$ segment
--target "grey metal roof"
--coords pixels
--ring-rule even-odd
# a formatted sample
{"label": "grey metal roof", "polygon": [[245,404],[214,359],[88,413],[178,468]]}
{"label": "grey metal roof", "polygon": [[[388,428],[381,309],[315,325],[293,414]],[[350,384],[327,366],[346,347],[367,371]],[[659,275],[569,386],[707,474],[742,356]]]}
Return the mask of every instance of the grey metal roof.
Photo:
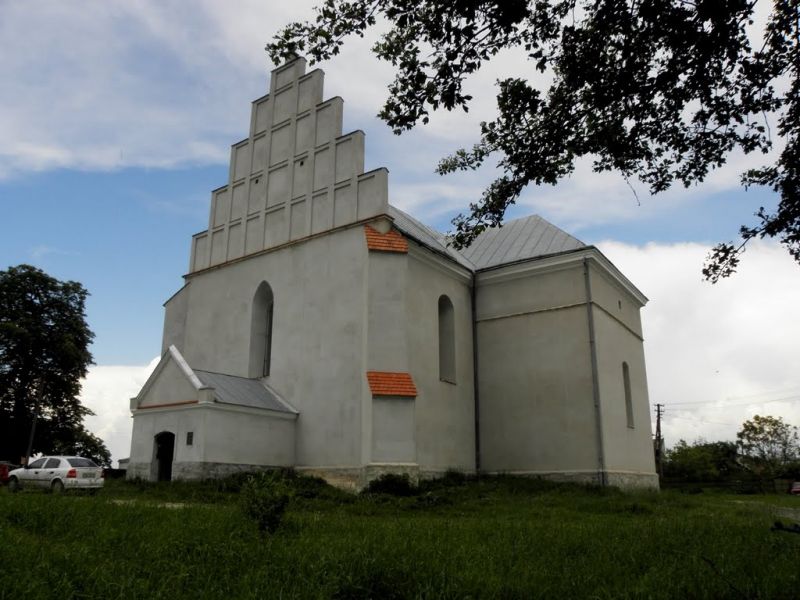
{"label": "grey metal roof", "polygon": [[537,215],[515,219],[507,222],[501,227],[488,229],[479,235],[471,246],[459,252],[447,245],[447,237],[420,222],[398,208],[389,205],[389,214],[394,220],[395,226],[407,235],[436,251],[440,252],[473,271],[494,267],[501,265],[580,249],[586,247],[584,243]]}
{"label": "grey metal roof", "polygon": [[282,412],[295,413],[288,405],[279,398],[275,392],[263,384],[257,379],[252,379],[210,372],[195,369],[193,370],[204,386],[212,387],[215,391],[215,397],[218,402],[242,406],[266,409]]}
{"label": "grey metal roof", "polygon": [[510,220],[501,227],[487,229],[468,247],[460,252],[474,265],[475,270],[484,269],[514,262],[577,250],[586,247],[584,243],[537,215]]}
{"label": "grey metal roof", "polygon": [[468,269],[474,270],[474,265],[464,256],[454,249],[447,246],[447,240],[446,236],[430,228],[403,211],[389,204],[389,214],[392,218],[396,227],[408,236],[427,246],[431,249],[447,256]]}

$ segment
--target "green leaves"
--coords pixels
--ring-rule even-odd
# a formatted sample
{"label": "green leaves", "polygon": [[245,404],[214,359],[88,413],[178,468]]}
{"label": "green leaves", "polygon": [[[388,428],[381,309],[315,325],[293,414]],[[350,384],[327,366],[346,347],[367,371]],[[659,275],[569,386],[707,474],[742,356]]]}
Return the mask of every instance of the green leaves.
{"label": "green leaves", "polygon": [[[762,45],[751,46],[747,28],[752,25],[756,0],[595,0],[492,0],[378,0],[354,2],[327,0],[318,8],[315,23],[294,23],[278,34],[267,48],[274,62],[302,50],[318,61],[336,55],[346,34],[362,35],[380,14],[390,27],[372,51],[397,69],[380,116],[397,134],[429,120],[430,110],[468,108],[470,97],[462,92],[464,80],[504,48],[524,48],[532,71],[498,83],[498,118],[481,125],[480,140],[471,151],[460,149],[439,164],[438,173],[475,168],[496,153],[502,174],[456,221],[455,247],[468,246],[482,229],[501,224],[505,212],[528,184],[554,184],[572,172],[577,158],[592,157],[594,171],[617,171],[627,179],[638,178],[656,195],[677,183],[687,187],[701,182],[735,150],[766,153],[780,137],[783,149],[775,163],[745,174],[743,183],[771,187],[782,198],[775,214],[759,213],[760,224],[742,228],[740,245],[721,244],[712,251],[703,274],[713,282],[734,272],[746,243],[754,237],[777,237],[800,263],[800,42],[800,0],[777,0],[772,7]],[[532,86],[532,74],[549,70],[554,74],[548,85]],[[774,135],[768,122],[776,119],[778,124]]]}
{"label": "green leaves", "polygon": [[775,476],[779,468],[797,459],[799,453],[797,428],[790,425],[778,417],[755,415],[752,419],[744,422],[741,429],[737,434],[737,443],[744,464],[755,473],[769,477]]}
{"label": "green leaves", "polygon": [[0,272],[0,458],[16,462],[25,452],[33,418],[38,417],[34,451],[48,453],[80,439],[104,451],[91,455],[101,459],[108,454],[101,442],[83,429],[82,420],[90,411],[81,405],[78,398],[80,383],[92,361],[89,346],[94,336],[85,320],[85,303],[88,293],[81,284],[72,281],[62,282],[29,265],[22,265]]}
{"label": "green leaves", "polygon": [[253,474],[249,477],[240,492],[240,504],[243,514],[256,523],[261,534],[275,533],[280,525],[285,511],[291,498],[291,490],[284,480],[280,472],[265,472]]}

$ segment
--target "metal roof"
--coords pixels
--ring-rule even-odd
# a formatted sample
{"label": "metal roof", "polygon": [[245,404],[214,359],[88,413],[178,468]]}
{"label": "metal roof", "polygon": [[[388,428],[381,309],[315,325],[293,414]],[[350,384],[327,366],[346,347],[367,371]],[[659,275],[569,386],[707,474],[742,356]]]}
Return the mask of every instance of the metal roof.
{"label": "metal roof", "polygon": [[533,215],[509,221],[502,226],[487,229],[478,236],[471,246],[460,252],[479,270],[530,259],[572,251],[587,247],[584,243],[537,215]]}
{"label": "metal roof", "polygon": [[474,270],[474,266],[470,261],[457,251],[447,245],[447,240],[446,236],[430,228],[403,211],[389,204],[389,214],[392,218],[396,227],[405,234],[433,250],[445,255],[470,270]]}
{"label": "metal roof", "polygon": [[584,243],[537,215],[520,218],[506,222],[502,227],[490,228],[481,233],[471,246],[459,252],[448,246],[447,236],[436,231],[418,221],[403,211],[390,205],[389,214],[394,220],[395,226],[405,234],[432,249],[454,260],[461,265],[473,271],[489,268],[511,263],[580,249],[586,247]]}
{"label": "metal roof", "polygon": [[296,413],[278,395],[259,380],[193,369],[195,373],[204,386],[214,388],[216,400],[223,403],[249,407],[259,408],[288,413]]}

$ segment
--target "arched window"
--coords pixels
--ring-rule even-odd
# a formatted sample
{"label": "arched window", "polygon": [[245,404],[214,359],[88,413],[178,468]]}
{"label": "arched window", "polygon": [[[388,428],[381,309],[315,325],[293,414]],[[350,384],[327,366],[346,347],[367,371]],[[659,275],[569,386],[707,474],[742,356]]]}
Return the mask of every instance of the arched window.
{"label": "arched window", "polygon": [[456,383],[455,340],[455,333],[454,310],[452,302],[446,295],[441,295],[438,301],[438,331],[439,353],[439,372],[440,380],[452,383]]}
{"label": "arched window", "polygon": [[257,289],[252,303],[251,324],[250,354],[249,377],[264,377],[270,375],[274,299],[272,289],[267,282],[262,282]]}
{"label": "arched window", "polygon": [[627,424],[628,428],[634,428],[634,421],[632,399],[630,379],[629,368],[627,362],[622,362],[622,369],[626,410]]}

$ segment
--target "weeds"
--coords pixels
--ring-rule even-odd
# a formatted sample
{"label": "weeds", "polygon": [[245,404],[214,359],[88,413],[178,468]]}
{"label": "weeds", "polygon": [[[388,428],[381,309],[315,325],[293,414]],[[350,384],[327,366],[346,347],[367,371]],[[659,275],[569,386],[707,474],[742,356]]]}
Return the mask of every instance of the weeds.
{"label": "weeds", "polygon": [[250,475],[242,487],[239,496],[240,507],[245,515],[256,523],[261,533],[274,533],[280,525],[291,497],[291,490],[279,473],[266,472]]}
{"label": "weeds", "polygon": [[400,497],[406,497],[415,495],[418,489],[411,482],[408,474],[385,473],[377,478],[369,482],[361,494],[385,494]]}
{"label": "weeds", "polygon": [[[723,494],[627,494],[506,477],[473,478],[455,475],[413,486],[413,495],[345,494],[316,479],[284,471],[258,477],[253,487],[260,498],[274,493],[291,495],[276,529],[292,534],[263,535],[240,507],[249,485],[245,474],[216,482],[145,484],[111,481],[99,496],[0,493],[0,598],[48,599],[53,598],[347,598],[574,598],[590,597],[707,598],[736,597],[789,598],[796,596],[800,537],[770,530],[775,518],[771,512],[796,498],[743,503]],[[163,508],[166,502],[183,505],[180,509]]]}

